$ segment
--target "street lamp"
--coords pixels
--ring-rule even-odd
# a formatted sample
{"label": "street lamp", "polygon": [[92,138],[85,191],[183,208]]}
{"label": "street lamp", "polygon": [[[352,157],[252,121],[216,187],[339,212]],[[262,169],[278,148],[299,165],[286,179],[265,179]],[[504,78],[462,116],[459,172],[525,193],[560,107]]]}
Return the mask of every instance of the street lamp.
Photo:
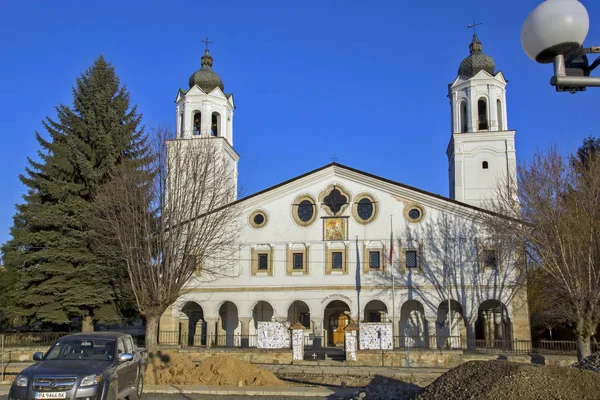
{"label": "street lamp", "polygon": [[572,93],[585,90],[587,86],[600,86],[600,77],[590,77],[590,72],[600,64],[600,56],[590,66],[586,54],[600,53],[600,46],[587,48],[581,47],[589,31],[589,16],[585,7],[577,0],[545,0],[529,14],[522,27],[521,34],[521,43],[526,54],[536,62],[544,64],[554,62],[554,75],[549,82],[559,91],[568,91]]}

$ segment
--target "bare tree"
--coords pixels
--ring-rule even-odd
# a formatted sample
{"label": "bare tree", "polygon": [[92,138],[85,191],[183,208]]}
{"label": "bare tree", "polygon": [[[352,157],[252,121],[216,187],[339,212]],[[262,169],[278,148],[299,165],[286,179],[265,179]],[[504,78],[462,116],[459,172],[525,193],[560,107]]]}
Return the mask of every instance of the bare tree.
{"label": "bare tree", "polygon": [[233,274],[234,259],[237,255],[240,210],[236,203],[235,171],[222,156],[221,146],[226,145],[223,138],[168,139],[173,136],[168,129],[161,127],[153,131],[153,162],[148,170],[140,170],[137,165],[125,164],[115,179],[97,196],[97,225],[102,235],[98,245],[101,252],[126,266],[138,310],[146,320],[146,344],[150,353],[157,350],[158,323],[163,312],[183,294],[192,278],[209,281]]}
{"label": "bare tree", "polygon": [[570,325],[570,319],[568,315],[564,315],[564,308],[559,306],[561,301],[553,287],[552,277],[547,274],[543,269],[535,269],[530,271],[527,289],[529,309],[530,311],[532,331],[540,333],[548,331],[551,341],[553,338],[553,330],[562,325]]}
{"label": "bare tree", "polygon": [[512,193],[502,190],[498,191],[497,198],[491,206],[500,214],[513,217],[515,221],[499,218],[490,218],[488,226],[494,231],[518,243],[524,243],[530,263],[542,273],[531,275],[532,280],[537,276],[543,277],[545,287],[542,293],[546,298],[547,307],[557,308],[551,312],[573,326],[577,340],[577,355],[580,360],[590,354],[590,339],[600,322],[600,162],[599,157],[590,157],[584,164],[573,162],[559,154],[554,148],[544,154],[538,153],[529,165],[521,165],[518,171],[518,189],[514,183]]}

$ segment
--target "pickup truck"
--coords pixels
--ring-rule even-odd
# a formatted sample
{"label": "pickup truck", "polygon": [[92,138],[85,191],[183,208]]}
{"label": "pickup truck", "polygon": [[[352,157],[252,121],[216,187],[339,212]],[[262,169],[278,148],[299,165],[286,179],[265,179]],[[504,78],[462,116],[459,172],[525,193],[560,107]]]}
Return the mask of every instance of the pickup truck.
{"label": "pickup truck", "polygon": [[130,400],[139,400],[143,392],[143,378],[147,363],[147,353],[145,349],[135,348],[132,338],[129,334],[110,332],[103,333],[80,333],[62,337],[55,342],[46,353],[37,352],[32,356],[36,363],[22,371],[15,379],[11,387],[8,400],[37,400],[46,399],[69,400],[114,400],[126,398]]}

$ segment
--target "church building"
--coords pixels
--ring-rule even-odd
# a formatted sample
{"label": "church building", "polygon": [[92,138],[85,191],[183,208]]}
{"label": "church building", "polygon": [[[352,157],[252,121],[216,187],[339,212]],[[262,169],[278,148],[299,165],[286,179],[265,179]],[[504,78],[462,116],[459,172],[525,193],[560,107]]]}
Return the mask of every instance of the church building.
{"label": "church building", "polygon": [[[168,343],[167,332],[178,332],[187,338],[185,345],[228,346],[255,346],[258,322],[277,321],[289,326],[299,323],[305,327],[307,338],[319,338],[325,346],[341,346],[344,342],[343,329],[348,323],[391,323],[395,347],[413,346],[429,348],[466,347],[468,343],[486,345],[501,340],[530,340],[529,314],[524,290],[517,285],[520,259],[517,250],[504,247],[488,234],[477,216],[487,213],[486,204],[497,192],[496,182],[516,179],[515,131],[509,129],[506,95],[507,82],[502,72],[496,71],[494,60],[482,51],[482,44],[475,34],[469,47],[470,53],[460,64],[456,78],[448,87],[451,112],[451,129],[447,151],[449,178],[449,197],[443,196],[334,162],[238,200],[243,212],[239,257],[232,266],[235,274],[207,283],[193,278],[185,294],[162,315],[159,328],[159,342]],[[189,90],[180,89],[176,98],[177,140],[186,141],[222,140],[220,151],[231,167],[230,174],[236,185],[239,156],[234,147],[234,103],[232,95],[225,92],[222,79],[213,69],[213,60],[207,48],[199,69],[189,78]]]}

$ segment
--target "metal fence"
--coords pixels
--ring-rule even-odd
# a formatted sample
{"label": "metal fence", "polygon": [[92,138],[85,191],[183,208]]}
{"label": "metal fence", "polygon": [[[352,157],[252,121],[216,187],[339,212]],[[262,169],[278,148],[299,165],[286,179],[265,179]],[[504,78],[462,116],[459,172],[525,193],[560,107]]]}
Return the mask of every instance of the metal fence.
{"label": "metal fence", "polygon": [[59,338],[65,335],[67,335],[74,332],[8,332],[6,333],[0,333],[0,334],[4,339],[4,347],[7,348],[23,347],[44,346],[50,346]]}

